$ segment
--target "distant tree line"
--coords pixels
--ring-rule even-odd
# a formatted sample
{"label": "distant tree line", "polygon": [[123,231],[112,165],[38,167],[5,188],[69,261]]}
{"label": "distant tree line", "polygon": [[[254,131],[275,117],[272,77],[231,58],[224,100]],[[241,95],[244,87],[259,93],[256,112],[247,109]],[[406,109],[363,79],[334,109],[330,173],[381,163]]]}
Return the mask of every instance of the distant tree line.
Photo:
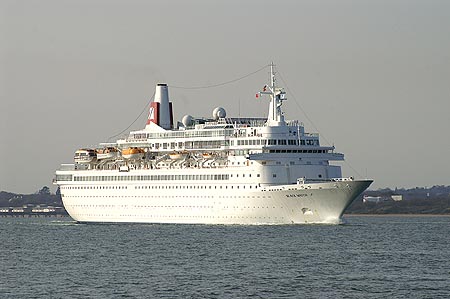
{"label": "distant tree line", "polygon": [[43,186],[40,190],[33,194],[18,194],[9,192],[1,191],[0,194],[0,207],[21,207],[27,205],[45,205],[59,207],[63,206],[60,193],[58,187],[56,194],[52,194],[48,186]]}
{"label": "distant tree line", "polygon": [[[434,186],[429,188],[395,189],[383,189],[366,191],[365,194],[371,196],[376,196],[389,197],[393,195],[402,195],[402,201],[385,200],[380,202],[368,202],[364,203],[361,196],[352,203],[346,212],[349,214],[450,214],[450,186]],[[40,190],[33,194],[18,194],[2,191],[0,193],[0,207],[20,207],[28,205],[44,205],[58,207],[63,207],[59,187],[53,195],[48,187],[44,186]]]}
{"label": "distant tree line", "polygon": [[362,196],[353,202],[345,213],[352,214],[450,214],[450,186],[434,186],[430,188],[420,188],[420,187],[409,189],[383,189],[366,191],[365,194],[371,196],[379,196],[384,198],[388,198],[394,195],[402,195],[402,201],[386,200],[378,202],[363,202]]}

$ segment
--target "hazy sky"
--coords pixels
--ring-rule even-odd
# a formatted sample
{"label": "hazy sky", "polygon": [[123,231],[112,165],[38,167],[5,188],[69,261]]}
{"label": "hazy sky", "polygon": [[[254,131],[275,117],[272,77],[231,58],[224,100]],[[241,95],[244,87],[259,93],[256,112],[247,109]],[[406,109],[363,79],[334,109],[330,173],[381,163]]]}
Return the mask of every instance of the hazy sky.
{"label": "hazy sky", "polygon": [[[342,164],[344,175],[370,177],[376,181],[370,188],[450,185],[450,0],[386,0],[198,1],[82,1],[42,0],[38,1],[0,0],[0,190],[27,193],[35,192],[45,185],[49,186],[60,163],[71,163],[75,149],[95,145],[124,130],[136,119],[153,94],[155,83],[162,82],[175,86],[200,86],[228,81],[250,73],[273,61],[290,91],[284,106],[287,118],[304,121],[307,131],[318,131],[322,136],[322,144],[333,144],[346,155],[346,162]],[[255,100],[254,94],[267,82],[267,71],[262,71],[248,78],[223,87],[192,91],[173,88],[169,90],[176,120],[184,115],[209,116],[216,106],[224,106],[229,116],[267,116],[268,101]],[[145,126],[146,113],[129,129],[136,130]]]}

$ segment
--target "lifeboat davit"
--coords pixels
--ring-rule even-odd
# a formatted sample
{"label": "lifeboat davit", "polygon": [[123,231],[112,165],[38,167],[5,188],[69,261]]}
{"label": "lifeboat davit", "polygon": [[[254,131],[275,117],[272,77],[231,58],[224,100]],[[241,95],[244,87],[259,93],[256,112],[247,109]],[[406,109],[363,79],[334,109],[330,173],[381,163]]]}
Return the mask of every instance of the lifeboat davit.
{"label": "lifeboat davit", "polygon": [[90,163],[95,161],[97,157],[96,151],[93,149],[80,149],[76,151],[74,157],[74,162],[80,164],[85,164]]}
{"label": "lifeboat davit", "polygon": [[133,147],[131,148],[123,149],[122,152],[122,157],[125,159],[140,159],[144,157],[145,151],[141,148]]}

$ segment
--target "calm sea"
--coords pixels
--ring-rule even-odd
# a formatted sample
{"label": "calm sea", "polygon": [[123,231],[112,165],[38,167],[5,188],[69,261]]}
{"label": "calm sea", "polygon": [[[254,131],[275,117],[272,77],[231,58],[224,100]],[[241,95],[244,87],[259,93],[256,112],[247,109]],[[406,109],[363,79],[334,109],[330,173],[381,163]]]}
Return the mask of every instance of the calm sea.
{"label": "calm sea", "polygon": [[354,217],[346,217],[346,224],[340,225],[257,226],[157,225],[96,225],[76,224],[69,218],[0,218],[0,298],[7,298],[450,298],[450,217],[376,216]]}

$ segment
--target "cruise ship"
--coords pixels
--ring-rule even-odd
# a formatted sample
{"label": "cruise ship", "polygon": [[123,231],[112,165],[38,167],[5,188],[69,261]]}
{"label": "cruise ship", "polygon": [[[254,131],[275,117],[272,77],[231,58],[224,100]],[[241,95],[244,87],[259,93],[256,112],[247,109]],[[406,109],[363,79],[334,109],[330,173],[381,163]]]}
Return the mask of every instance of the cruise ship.
{"label": "cruise ship", "polygon": [[131,132],[125,137],[114,142],[100,143],[98,148],[83,148],[75,151],[73,164],[63,164],[56,172],[55,182],[59,187],[63,203],[68,213],[75,221],[85,223],[169,223],[192,224],[282,224],[341,223],[344,210],[373,182],[369,180],[357,180],[352,177],[342,177],[340,165],[332,165],[344,160],[344,155],[335,151],[334,146],[321,146],[318,133],[306,133],[302,123],[296,120],[285,120],[282,104],[287,98],[285,90],[277,86],[275,66],[270,64],[270,81],[255,96],[265,98],[269,103],[268,116],[263,118],[228,117],[224,108],[216,107],[210,118],[185,115],[182,120],[175,123],[167,84],[157,84],[153,100],[150,105],[146,126],[141,130]]}

